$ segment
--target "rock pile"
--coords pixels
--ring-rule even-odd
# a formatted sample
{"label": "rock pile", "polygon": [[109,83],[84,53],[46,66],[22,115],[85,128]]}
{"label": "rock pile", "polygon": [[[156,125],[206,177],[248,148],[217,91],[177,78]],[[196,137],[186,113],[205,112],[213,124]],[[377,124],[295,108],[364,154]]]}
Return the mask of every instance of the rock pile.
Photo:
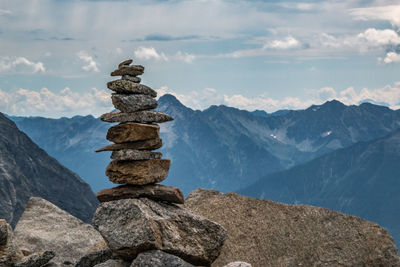
{"label": "rock pile", "polygon": [[144,73],[144,67],[139,65],[130,65],[133,60],[127,60],[119,64],[118,69],[112,72],[110,76],[122,76],[122,78],[108,83],[106,87],[115,92],[111,95],[113,105],[120,111],[105,114],[100,117],[103,121],[112,123],[119,122],[108,130],[107,139],[115,144],[105,146],[97,151],[112,151],[111,157],[113,161],[106,167],[106,174],[113,183],[123,185],[100,191],[97,196],[101,203],[94,216],[93,223],[95,227],[102,235],[115,256],[127,262],[131,262],[132,266],[143,266],[138,262],[142,262],[152,253],[157,256],[157,262],[176,262],[175,266],[210,265],[218,256],[227,233],[224,228],[218,224],[196,215],[175,204],[184,204],[183,194],[178,188],[157,184],[167,178],[170,165],[170,159],[162,159],[161,152],[152,152],[163,145],[159,135],[160,127],[156,124],[173,120],[170,116],[162,112],[153,110],[157,107],[156,92],[147,86],[140,84],[141,80],[138,76]]}

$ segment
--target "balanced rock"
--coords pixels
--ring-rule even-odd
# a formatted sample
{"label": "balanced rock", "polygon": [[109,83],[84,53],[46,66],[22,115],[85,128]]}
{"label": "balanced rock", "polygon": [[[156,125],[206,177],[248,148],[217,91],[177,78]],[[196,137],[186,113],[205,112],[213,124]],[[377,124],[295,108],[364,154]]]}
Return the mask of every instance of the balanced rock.
{"label": "balanced rock", "polygon": [[162,140],[159,138],[154,138],[156,139],[151,139],[142,141],[130,142],[126,143],[116,144],[107,145],[97,150],[96,151],[96,152],[109,151],[115,151],[127,149],[138,150],[154,150],[160,148],[162,145]]}
{"label": "balanced rock", "polygon": [[143,186],[135,185],[124,185],[116,187],[109,189],[105,189],[101,191],[97,194],[97,197],[100,202],[104,202],[123,199],[136,198],[140,198],[145,197],[157,201],[163,201],[173,203],[184,204],[184,197],[182,193],[179,188],[157,184],[152,184],[150,185],[141,185]]}
{"label": "balanced rock", "polygon": [[161,250],[177,256],[194,265],[209,265],[218,257],[222,245],[226,237],[226,232],[223,227],[202,217],[193,214],[182,208],[175,205],[156,202],[146,198],[139,199],[125,199],[101,203],[98,208],[94,216],[93,223],[94,227],[101,233],[107,242],[109,247],[115,254],[124,259],[130,260],[135,258],[139,253],[154,249]]}
{"label": "balanced rock", "polygon": [[55,252],[51,251],[45,251],[42,253],[35,253],[24,258],[22,261],[15,264],[14,267],[39,267],[43,266],[49,262],[49,261],[55,257]]}
{"label": "balanced rock", "polygon": [[111,74],[111,76],[119,76],[126,75],[135,76],[142,75],[144,71],[144,67],[140,65],[134,65],[126,66],[128,65],[123,65],[116,70],[114,70]]}
{"label": "balanced rock", "polygon": [[146,252],[140,253],[137,257],[132,263],[130,267],[150,267],[148,266],[157,267],[166,267],[164,266],[173,267],[196,267],[186,262],[180,258],[176,256],[169,254],[159,250],[152,250]]}
{"label": "balanced rock", "polygon": [[173,119],[173,118],[167,114],[160,111],[148,110],[144,110],[146,111],[138,111],[130,113],[124,113],[119,111],[115,112],[107,113],[102,115],[101,118],[102,121],[111,122],[130,122],[153,123],[161,123],[174,120]]}
{"label": "balanced rock", "polygon": [[157,125],[128,122],[126,123],[122,123],[118,125],[112,127],[108,129],[106,139],[115,143],[120,143],[138,141],[159,138],[159,133],[160,127]]}
{"label": "balanced rock", "polygon": [[118,160],[142,160],[159,159],[163,156],[161,152],[153,152],[145,150],[139,150],[125,149],[123,150],[113,151],[111,155],[111,159]]}
{"label": "balanced rock", "polygon": [[113,183],[122,184],[126,184],[141,185],[155,183],[163,181],[168,175],[170,164],[170,159],[156,159],[154,160],[132,161],[113,161],[107,166],[106,170],[106,174],[110,179]]}
{"label": "balanced rock", "polygon": [[139,77],[127,75],[122,75],[121,79],[123,80],[127,80],[135,83],[139,83],[141,82],[141,78]]}
{"label": "balanced rock", "polygon": [[157,96],[157,92],[152,89],[148,86],[133,82],[126,80],[115,80],[110,82],[109,83],[108,81],[107,86],[109,89],[118,93],[127,94],[141,94],[148,95],[152,97],[156,97]]}
{"label": "balanced rock", "polygon": [[111,97],[112,98],[112,102],[115,107],[125,113],[135,112],[136,111],[156,108],[158,104],[156,100],[150,96],[146,95],[137,95],[133,94],[129,95],[119,94],[114,93]]}
{"label": "balanced rock", "polygon": [[119,69],[124,66],[128,66],[134,61],[131,59],[127,59],[129,60],[126,60],[122,62],[118,65],[118,69]]}

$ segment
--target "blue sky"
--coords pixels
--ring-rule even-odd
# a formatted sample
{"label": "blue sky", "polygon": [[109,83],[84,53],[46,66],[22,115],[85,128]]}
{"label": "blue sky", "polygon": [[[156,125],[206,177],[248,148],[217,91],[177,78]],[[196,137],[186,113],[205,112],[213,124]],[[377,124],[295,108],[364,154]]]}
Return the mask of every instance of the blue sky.
{"label": "blue sky", "polygon": [[203,109],[213,104],[223,104],[249,110],[262,109],[270,112],[280,109],[299,109],[335,98],[347,104],[357,104],[363,101],[382,103],[396,109],[400,107],[400,5],[398,1],[381,0],[359,1],[257,1],[209,0],[187,1],[180,0],[166,1],[125,1],[1,0],[0,5],[0,112],[14,115],[54,117],[93,114],[97,116],[112,109],[110,95],[105,85],[111,78],[109,74],[121,60],[131,58],[146,68],[142,79],[143,83],[157,90],[159,94],[172,93],[186,105],[195,109]]}

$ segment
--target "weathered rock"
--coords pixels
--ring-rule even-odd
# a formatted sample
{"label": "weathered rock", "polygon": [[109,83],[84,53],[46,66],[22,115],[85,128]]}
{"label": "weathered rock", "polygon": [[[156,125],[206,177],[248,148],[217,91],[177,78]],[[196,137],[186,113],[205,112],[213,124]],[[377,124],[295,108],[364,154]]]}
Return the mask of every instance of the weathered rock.
{"label": "weathered rock", "polygon": [[304,205],[289,205],[263,200],[246,197],[233,193],[224,194],[210,190],[198,189],[189,194],[185,201],[185,206],[194,212],[211,220],[218,222],[227,229],[228,235],[219,257],[211,266],[221,266],[238,260],[247,262],[255,266],[395,266],[400,266],[400,262],[397,250],[390,235],[382,228],[376,224],[357,217],[343,214],[326,209]]}
{"label": "weathered rock", "polygon": [[101,191],[97,194],[97,197],[100,202],[104,202],[122,199],[135,198],[141,198],[143,197],[158,201],[166,201],[166,202],[182,204],[184,203],[184,197],[182,193],[179,188],[157,184],[152,184],[150,185],[137,186],[135,185],[124,185],[116,187],[109,189],[105,189]]}
{"label": "weathered rock", "polygon": [[160,111],[148,110],[144,111],[139,111],[131,113],[123,113],[119,111],[110,113],[103,114],[101,117],[102,122],[103,121],[110,122],[132,122],[151,123],[155,122],[156,123],[161,123],[174,120],[173,119],[173,118],[167,114]]}
{"label": "weathered rock", "polygon": [[208,265],[218,257],[222,244],[226,237],[226,230],[218,224],[191,213],[184,209],[175,205],[152,201],[146,198],[141,199],[126,199],[100,203],[98,208],[94,216],[93,223],[107,241],[110,248],[115,254],[124,259],[134,259],[136,255],[144,251],[155,249],[164,251],[177,256],[194,265]]}
{"label": "weathered rock", "polygon": [[130,266],[131,267],[150,267],[148,266],[157,267],[166,267],[164,266],[173,267],[194,267],[193,265],[186,262],[180,258],[176,256],[169,254],[159,250],[151,250],[153,251],[149,251],[141,253],[140,253]]}
{"label": "weathered rock", "polygon": [[127,80],[115,80],[107,83],[107,86],[109,89],[118,93],[127,94],[141,94],[148,95],[152,97],[156,97],[157,96],[157,92],[147,86]]}
{"label": "weathered rock", "polygon": [[232,262],[224,266],[225,267],[252,267],[252,265],[248,263],[244,262],[240,262],[238,261],[236,262]]}
{"label": "weathered rock", "polygon": [[152,139],[159,138],[159,134],[160,128],[158,125],[129,122],[125,123],[122,123],[114,126],[108,129],[106,139],[115,143],[121,143],[138,141]]}
{"label": "weathered rock", "polygon": [[14,241],[16,246],[23,247],[32,252],[37,252],[45,250],[55,251],[56,255],[52,261],[60,265],[64,262],[70,262],[74,263],[89,252],[94,247],[101,247],[106,248],[105,242],[101,236],[91,225],[83,223],[82,221],[57,207],[51,203],[41,198],[31,197],[21,218],[16,226],[14,234]]}
{"label": "weathered rock", "polygon": [[149,109],[153,109],[157,107],[157,101],[153,98],[147,95],[135,95],[133,94],[129,95],[119,94],[113,93],[111,97],[112,98],[112,102],[115,107],[125,113],[135,112],[136,111]]}
{"label": "weathered rock", "polygon": [[92,252],[82,257],[75,265],[75,267],[91,267],[96,265],[107,261],[111,259],[112,257],[112,252],[110,249],[106,249],[104,250],[103,250]]}
{"label": "weathered rock", "polygon": [[128,66],[124,65],[115,70],[111,73],[111,76],[117,76],[128,75],[133,76],[142,75],[144,71],[144,67],[140,65],[132,65]]}
{"label": "weathered rock", "polygon": [[111,159],[118,160],[142,160],[159,159],[163,156],[161,152],[153,152],[145,150],[141,150],[123,149],[125,150],[113,151],[111,155]]}
{"label": "weathered rock", "polygon": [[141,78],[139,77],[127,75],[122,75],[121,79],[124,80],[133,81],[131,82],[139,83],[141,82]]}
{"label": "weathered rock", "polygon": [[109,259],[111,260],[106,261],[106,262],[95,265],[97,267],[129,267],[131,263],[127,261],[119,260]]}
{"label": "weathered rock", "polygon": [[6,245],[8,243],[9,239],[9,237],[11,229],[10,225],[3,219],[0,219],[0,247]]}
{"label": "weathered rock", "polygon": [[132,142],[117,144],[113,144],[105,146],[97,150],[96,151],[96,152],[109,151],[115,151],[127,149],[140,150],[154,150],[160,148],[162,145],[162,140],[159,138],[154,138],[156,139],[151,139],[142,141]]}
{"label": "weathered rock", "polygon": [[106,169],[106,174],[113,183],[122,184],[126,184],[141,185],[155,183],[163,181],[168,175],[170,163],[170,159],[157,159],[155,160],[131,161],[114,161],[110,162]]}
{"label": "weathered rock", "polygon": [[13,238],[13,234],[11,226],[3,219],[0,219],[0,267],[6,267],[11,266],[16,262],[20,260],[23,256],[17,249],[14,243]]}
{"label": "weathered rock", "polygon": [[22,261],[15,264],[14,267],[39,267],[43,266],[48,263],[51,259],[55,257],[55,252],[51,251],[45,251],[42,253],[35,253],[23,259]]}
{"label": "weathered rock", "polygon": [[126,60],[120,63],[118,66],[119,69],[124,66],[128,66],[134,61],[131,59],[127,59],[129,60]]}

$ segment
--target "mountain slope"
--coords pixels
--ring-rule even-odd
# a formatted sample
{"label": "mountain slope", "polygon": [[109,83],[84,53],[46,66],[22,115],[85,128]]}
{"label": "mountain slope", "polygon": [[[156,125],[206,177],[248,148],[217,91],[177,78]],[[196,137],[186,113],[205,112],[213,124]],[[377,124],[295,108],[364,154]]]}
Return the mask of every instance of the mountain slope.
{"label": "mountain slope", "polygon": [[268,175],[239,192],[249,196],[258,197],[288,203],[301,203],[319,206],[355,215],[378,223],[390,231],[398,246],[400,242],[400,208],[400,170],[399,166],[400,160],[400,129],[387,136],[370,142],[361,142],[347,148],[335,151],[306,163],[278,173]]}
{"label": "mountain slope", "polygon": [[0,218],[4,218],[14,226],[21,215],[30,196],[36,196],[44,198],[86,222],[90,222],[92,216],[97,206],[97,200],[94,195],[89,186],[74,173],[64,167],[56,160],[47,155],[47,153],[36,145],[29,137],[19,130],[13,122],[0,113]]}

